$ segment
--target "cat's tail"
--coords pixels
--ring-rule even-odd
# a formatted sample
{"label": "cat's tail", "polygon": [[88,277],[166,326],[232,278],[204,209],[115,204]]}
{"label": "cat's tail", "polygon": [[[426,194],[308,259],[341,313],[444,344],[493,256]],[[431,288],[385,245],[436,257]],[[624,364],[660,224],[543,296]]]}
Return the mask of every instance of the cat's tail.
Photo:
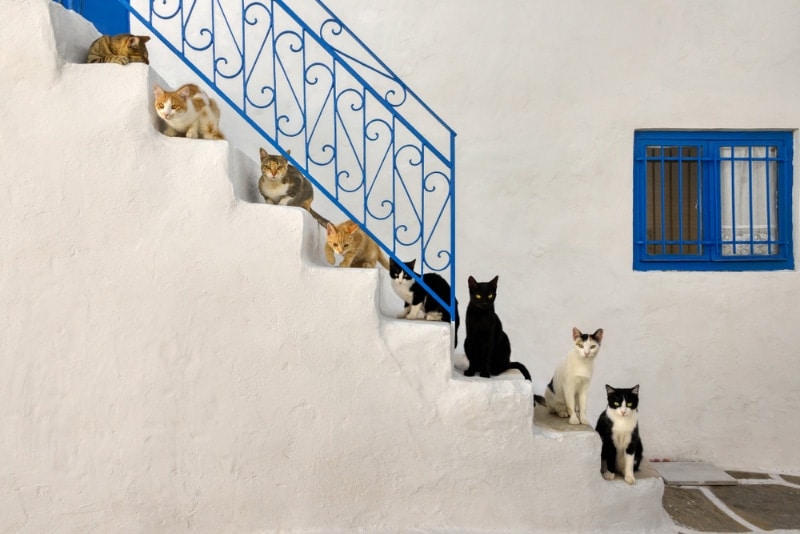
{"label": "cat's tail", "polygon": [[326,228],[329,223],[330,225],[330,221],[316,212],[309,205],[308,210],[309,212],[316,221],[324,228]]}
{"label": "cat's tail", "polygon": [[524,364],[517,362],[511,361],[508,365],[508,369],[515,369],[521,372],[526,380],[531,381],[531,376],[528,371]]}
{"label": "cat's tail", "polygon": [[[521,372],[524,378],[529,381],[532,381],[530,374],[524,364],[517,362],[511,361],[508,365],[508,369],[515,369]],[[539,404],[543,406],[546,406],[545,398],[539,395],[534,394],[534,404]]]}
{"label": "cat's tail", "polygon": [[388,271],[390,268],[388,259],[382,250],[378,249],[378,256],[377,261]]}
{"label": "cat's tail", "polygon": [[458,344],[458,331],[460,324],[460,317],[458,309],[458,302],[456,298],[455,303],[455,331],[454,338],[455,338],[454,345],[454,349]]}

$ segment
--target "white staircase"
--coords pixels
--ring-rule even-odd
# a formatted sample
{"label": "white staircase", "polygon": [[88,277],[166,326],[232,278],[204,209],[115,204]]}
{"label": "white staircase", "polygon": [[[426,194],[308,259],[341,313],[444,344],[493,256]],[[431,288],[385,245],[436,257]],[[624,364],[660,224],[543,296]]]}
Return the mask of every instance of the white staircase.
{"label": "white staircase", "polygon": [[324,264],[319,226],[302,210],[242,202],[233,192],[258,179],[258,165],[223,142],[169,138],[157,133],[149,96],[156,76],[145,65],[77,65],[95,34],[81,18],[46,0],[4,1],[0,35],[0,299],[0,410],[5,430],[0,438],[0,532],[669,532],[672,528],[661,507],[662,483],[657,477],[642,478],[635,486],[603,480],[599,472],[600,441],[592,431],[559,430],[534,422],[530,384],[514,377],[467,379],[452,370],[448,331],[445,325],[389,319],[379,312],[380,271],[334,269]]}

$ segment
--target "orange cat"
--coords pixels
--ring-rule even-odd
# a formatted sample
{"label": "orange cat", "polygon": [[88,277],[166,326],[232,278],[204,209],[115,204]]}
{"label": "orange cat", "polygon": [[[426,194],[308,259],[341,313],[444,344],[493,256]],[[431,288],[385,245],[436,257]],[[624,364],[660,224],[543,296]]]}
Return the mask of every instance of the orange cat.
{"label": "orange cat", "polygon": [[327,240],[325,248],[326,259],[330,265],[335,264],[334,251],[344,257],[338,267],[361,267],[374,268],[378,262],[388,270],[389,266],[388,260],[379,247],[355,222],[348,220],[335,226],[331,223],[327,223]]}
{"label": "orange cat", "polygon": [[155,98],[154,105],[158,116],[166,123],[165,134],[169,136],[184,136],[188,138],[218,139],[225,139],[219,128],[220,111],[215,101],[207,96],[196,84],[186,84],[174,91],[166,91],[158,85],[153,86]]}

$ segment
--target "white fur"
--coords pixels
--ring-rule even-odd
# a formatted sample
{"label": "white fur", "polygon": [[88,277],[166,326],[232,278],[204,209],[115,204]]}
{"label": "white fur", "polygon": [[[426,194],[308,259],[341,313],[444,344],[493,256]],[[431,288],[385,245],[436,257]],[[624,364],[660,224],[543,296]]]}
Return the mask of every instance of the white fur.
{"label": "white fur", "polygon": [[[638,421],[638,411],[630,409],[624,405],[618,408],[607,408],[606,413],[613,423],[612,432],[612,440],[615,446],[617,453],[616,460],[617,470],[622,469],[622,473],[626,482],[630,484],[636,483],[633,472],[634,460],[634,455],[625,452],[631,441],[633,432],[637,425]],[[613,475],[610,479],[614,479]]]}
{"label": "white fur", "polygon": [[[209,99],[206,94],[201,91],[189,98],[185,98],[186,111],[178,112],[174,109],[173,97],[166,98],[163,102],[164,106],[162,109],[157,109],[157,113],[165,122],[167,126],[165,130],[165,134],[171,136],[175,136],[179,133],[185,133],[186,138],[197,138],[205,135],[202,129],[204,124],[211,123],[216,124],[219,118],[214,112]],[[193,99],[200,99],[204,104],[199,111],[195,106]]]}
{"label": "white fur", "polygon": [[399,277],[391,279],[391,283],[394,290],[408,306],[404,306],[403,311],[396,317],[414,320],[419,319],[419,313],[422,309],[422,302],[417,305],[412,305],[413,299],[413,294],[410,289],[414,282],[414,280],[405,278],[401,273]]}
{"label": "white fur", "polygon": [[545,390],[545,401],[549,411],[563,418],[569,417],[569,424],[590,424],[588,417],[587,405],[590,382],[593,372],[594,361],[601,345],[590,338],[583,344],[583,348],[578,346],[580,331],[573,329],[573,337],[576,343],[565,359],[556,369],[553,378],[554,394],[548,386]]}
{"label": "white fur", "polygon": [[[265,181],[265,185],[261,191],[264,196],[265,196],[268,203],[274,204],[279,203],[284,205],[292,200],[291,198],[284,198],[289,189],[290,184],[286,183],[287,184],[282,183],[280,179],[275,179],[268,177]],[[283,202],[284,199],[287,202]]]}

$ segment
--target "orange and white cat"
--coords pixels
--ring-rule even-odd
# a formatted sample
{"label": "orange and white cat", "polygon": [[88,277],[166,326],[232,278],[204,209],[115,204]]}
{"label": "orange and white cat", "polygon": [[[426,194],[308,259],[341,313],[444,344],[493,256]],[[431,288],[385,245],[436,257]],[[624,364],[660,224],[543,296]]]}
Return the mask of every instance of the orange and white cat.
{"label": "orange and white cat", "polygon": [[174,91],[167,91],[158,85],[154,85],[154,104],[157,114],[166,124],[164,134],[171,137],[180,136],[190,138],[199,138],[217,140],[225,138],[219,129],[220,110],[215,101],[208,97],[196,84],[186,84]]}
{"label": "orange and white cat", "polygon": [[326,224],[327,238],[325,249],[326,259],[330,265],[335,264],[334,252],[344,257],[338,267],[374,268],[378,262],[388,270],[389,263],[387,258],[376,243],[353,221],[348,220],[337,225],[330,223]]}

